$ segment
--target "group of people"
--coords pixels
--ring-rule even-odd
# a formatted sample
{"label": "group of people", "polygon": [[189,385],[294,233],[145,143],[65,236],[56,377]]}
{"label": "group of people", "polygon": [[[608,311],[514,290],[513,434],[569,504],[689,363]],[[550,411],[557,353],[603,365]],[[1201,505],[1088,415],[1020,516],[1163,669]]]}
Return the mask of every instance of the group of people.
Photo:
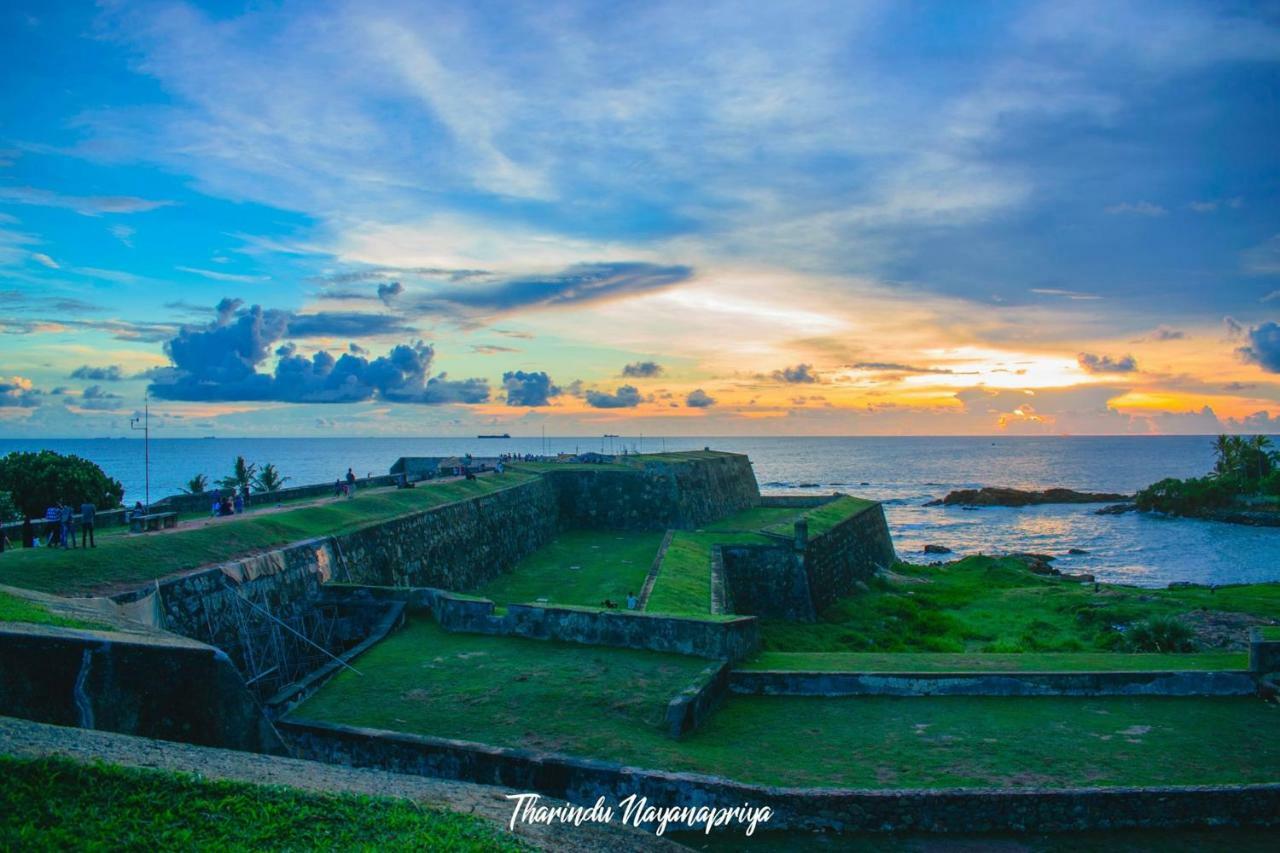
{"label": "group of people", "polygon": [[244,513],[248,491],[247,485],[239,491],[225,496],[219,494],[215,495],[211,510],[212,517],[227,516]]}
{"label": "group of people", "polygon": [[344,478],[335,479],[335,497],[345,497],[350,498],[354,496],[356,485],[356,476],[353,471],[353,469],[349,467]]}
{"label": "group of people", "polygon": [[24,547],[52,547],[73,548],[77,547],[77,522],[79,523],[80,547],[96,547],[95,535],[96,505],[88,501],[81,505],[78,518],[75,511],[69,503],[63,501],[47,508],[44,518],[44,531],[37,537],[31,518],[24,519],[22,531]]}

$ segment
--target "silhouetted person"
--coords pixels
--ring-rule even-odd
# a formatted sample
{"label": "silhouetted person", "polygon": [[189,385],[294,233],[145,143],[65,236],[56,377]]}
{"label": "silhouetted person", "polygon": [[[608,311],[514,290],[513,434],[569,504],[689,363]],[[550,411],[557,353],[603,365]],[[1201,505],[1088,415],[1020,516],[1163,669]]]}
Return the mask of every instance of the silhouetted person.
{"label": "silhouetted person", "polygon": [[96,506],[91,502],[84,502],[80,508],[81,520],[81,547],[96,547],[96,543],[94,538],[96,515]]}
{"label": "silhouetted person", "polygon": [[22,527],[22,540],[24,548],[30,548],[34,546],[35,535],[34,528],[30,517],[24,514],[24,519]]}

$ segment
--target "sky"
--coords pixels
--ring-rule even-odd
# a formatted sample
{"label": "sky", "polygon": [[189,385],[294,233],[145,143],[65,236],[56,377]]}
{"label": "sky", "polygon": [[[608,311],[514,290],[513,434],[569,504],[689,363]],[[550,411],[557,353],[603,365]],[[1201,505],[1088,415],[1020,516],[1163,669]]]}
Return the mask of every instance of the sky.
{"label": "sky", "polygon": [[159,435],[585,435],[1142,434],[1280,432],[1280,9],[1278,2],[675,2],[9,2],[0,11],[0,437],[123,436],[146,399]]}

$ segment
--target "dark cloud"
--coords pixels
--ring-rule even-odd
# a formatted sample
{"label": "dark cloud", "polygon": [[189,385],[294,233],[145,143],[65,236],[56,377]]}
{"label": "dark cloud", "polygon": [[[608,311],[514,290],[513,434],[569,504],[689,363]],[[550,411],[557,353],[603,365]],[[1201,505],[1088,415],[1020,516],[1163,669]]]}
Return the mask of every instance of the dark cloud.
{"label": "dark cloud", "polygon": [[546,372],[511,371],[503,374],[503,387],[505,391],[508,406],[540,407],[549,405],[550,398],[560,395],[563,390],[554,384]]}
{"label": "dark cloud", "polygon": [[580,264],[553,275],[514,278],[463,288],[441,290],[418,301],[415,307],[421,312],[460,315],[489,315],[527,308],[545,308],[588,303],[658,291],[676,285],[693,277],[693,268],[684,265],[666,266],[634,262]]}
{"label": "dark cloud", "polygon": [[793,366],[789,366],[782,369],[773,371],[771,375],[774,380],[791,384],[809,384],[819,382],[818,377],[814,374],[812,365],[803,363]]}
{"label": "dark cloud", "polygon": [[1248,345],[1237,348],[1236,352],[1244,360],[1258,365],[1267,372],[1280,373],[1280,324],[1269,321],[1256,327],[1249,328],[1247,334]]}
{"label": "dark cloud", "polygon": [[106,410],[118,409],[123,396],[104,390],[100,385],[93,385],[84,389],[81,395],[80,407],[85,409]]}
{"label": "dark cloud", "polygon": [[118,365],[112,365],[101,367],[96,367],[84,365],[72,371],[69,378],[99,382],[106,381],[113,382],[125,379],[122,367]]}
{"label": "dark cloud", "polygon": [[520,352],[520,350],[510,347],[488,344],[479,344],[477,345],[471,345],[472,352],[479,354],[492,354]]}
{"label": "dark cloud", "polygon": [[942,368],[922,367],[901,363],[864,361],[850,365],[851,369],[900,373],[937,374],[954,374],[953,370]]}
{"label": "dark cloud", "polygon": [[0,377],[0,408],[33,408],[40,405],[41,392],[33,388],[29,381],[21,377],[12,377],[6,378]]}
{"label": "dark cloud", "polygon": [[687,395],[685,402],[686,406],[696,408],[705,408],[713,406],[716,402],[715,398],[711,397],[702,389],[696,389]]}
{"label": "dark cloud", "polygon": [[1094,374],[1105,373],[1129,373],[1137,370],[1136,360],[1131,354],[1116,358],[1084,352],[1080,352],[1077,357],[1079,366],[1088,373]]}
{"label": "dark cloud", "polygon": [[393,315],[352,312],[319,312],[314,314],[294,315],[289,319],[287,333],[291,337],[299,338],[312,337],[358,337],[391,334],[411,334],[417,331]]}
{"label": "dark cloud", "polygon": [[217,324],[222,325],[228,323],[244,304],[242,299],[236,298],[223,298],[215,307],[215,312],[217,316]]}
{"label": "dark cloud", "polygon": [[1162,342],[1186,339],[1187,335],[1184,331],[1174,329],[1164,326],[1159,326],[1149,335],[1147,339],[1154,342]]}
{"label": "dark cloud", "polygon": [[153,371],[151,391],[157,397],[174,400],[273,400],[302,403],[339,403],[372,400],[425,404],[453,402],[476,403],[489,399],[488,383],[478,379],[453,381],[443,375],[427,380],[435,350],[423,342],[397,345],[387,355],[369,360],[358,345],[337,358],[325,350],[309,356],[299,355],[294,344],[286,342],[273,350],[278,359],[273,375],[259,372],[256,367],[268,359],[274,344],[289,336],[337,334],[363,328],[365,315],[321,314],[298,317],[286,312],[255,306],[239,311],[226,299],[218,308],[218,320],[202,328],[183,327],[165,348],[173,363],[172,371]]}
{"label": "dark cloud", "polygon": [[[485,270],[459,268],[379,266],[367,269],[347,271],[314,278],[313,281],[320,281],[338,285],[381,280],[397,276],[416,276],[425,278],[444,279],[451,281],[462,281],[491,275]],[[355,294],[348,298],[371,298],[361,294]],[[343,298],[328,294],[332,298]]]}
{"label": "dark cloud", "polygon": [[377,287],[377,298],[389,307],[396,297],[402,294],[404,291],[403,285],[398,281],[394,281],[386,284],[379,284]]}
{"label": "dark cloud", "polygon": [[585,401],[590,407],[607,409],[620,408],[631,408],[639,405],[642,399],[640,394],[634,386],[624,385],[617,388],[616,392],[612,394],[605,392],[590,390],[585,392]]}
{"label": "dark cloud", "polygon": [[660,376],[663,372],[663,367],[655,362],[651,361],[643,361],[625,365],[622,371],[622,376],[632,378],[648,378]]}
{"label": "dark cloud", "polygon": [[1243,325],[1230,316],[1225,316],[1223,320],[1228,339],[1233,340],[1237,339],[1243,335],[1244,331]]}

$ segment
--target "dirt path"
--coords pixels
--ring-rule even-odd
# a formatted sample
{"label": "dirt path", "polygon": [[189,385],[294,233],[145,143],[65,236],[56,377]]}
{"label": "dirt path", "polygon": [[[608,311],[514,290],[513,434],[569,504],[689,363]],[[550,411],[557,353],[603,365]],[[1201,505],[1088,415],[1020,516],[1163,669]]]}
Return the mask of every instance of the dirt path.
{"label": "dirt path", "polygon": [[[131,767],[200,774],[205,778],[268,785],[280,785],[310,791],[402,798],[488,819],[506,828],[512,813],[512,804],[504,795],[518,792],[511,789],[437,779],[168,742],[106,732],[54,726],[0,716],[0,753],[21,757],[63,756],[84,763],[98,761]],[[675,851],[683,848],[646,832],[616,825],[536,826],[516,824],[516,836],[549,851]],[[541,804],[552,805],[561,802],[547,798]]]}

